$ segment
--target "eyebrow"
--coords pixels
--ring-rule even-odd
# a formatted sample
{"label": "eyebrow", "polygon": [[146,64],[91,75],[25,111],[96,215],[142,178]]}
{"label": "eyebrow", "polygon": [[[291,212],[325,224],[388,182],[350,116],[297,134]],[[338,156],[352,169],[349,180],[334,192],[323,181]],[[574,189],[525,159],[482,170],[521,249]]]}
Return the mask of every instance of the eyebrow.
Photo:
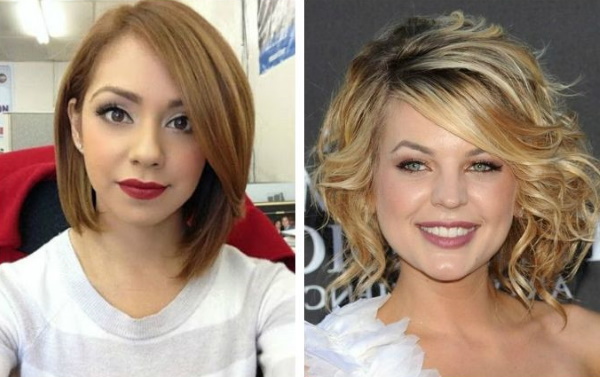
{"label": "eyebrow", "polygon": [[[142,101],[142,97],[135,93],[115,86],[104,86],[96,91],[91,97],[91,99],[95,98],[98,94],[105,92],[110,92],[122,97],[139,105]],[[180,99],[170,100],[168,107],[170,109],[179,107],[183,107],[183,101]]]}
{"label": "eyebrow", "polygon": [[401,148],[404,147],[415,150],[421,152],[425,154],[432,155],[434,154],[432,150],[420,144],[405,140],[402,140],[392,149],[390,153],[394,153],[395,152]]}
{"label": "eyebrow", "polygon": [[[402,140],[392,149],[390,153],[394,153],[401,148],[404,147],[415,150],[428,155],[433,155],[435,154],[433,150],[427,147],[417,143],[406,140]],[[475,148],[466,154],[467,157],[472,157],[488,152],[486,152],[480,148]]]}

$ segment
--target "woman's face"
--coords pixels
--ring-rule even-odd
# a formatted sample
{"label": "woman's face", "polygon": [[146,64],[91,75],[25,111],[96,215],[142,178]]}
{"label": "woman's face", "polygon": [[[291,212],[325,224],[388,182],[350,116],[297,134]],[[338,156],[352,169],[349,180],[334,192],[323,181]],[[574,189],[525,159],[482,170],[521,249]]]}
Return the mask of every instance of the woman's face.
{"label": "woman's face", "polygon": [[182,103],[181,94],[163,63],[148,46],[133,36],[124,36],[111,44],[101,53],[80,113],[75,111],[75,99],[69,103],[69,112],[75,145],[81,144],[88,176],[96,193],[96,205],[102,224],[134,224],[142,226],[156,226],[170,221],[181,222],[181,207],[193,193],[198,183],[206,160],[193,134]]}
{"label": "woman's face", "polygon": [[457,281],[476,272],[487,273],[487,263],[505,241],[513,219],[517,189],[517,182],[509,166],[502,160],[485,152],[433,123],[406,103],[394,100],[388,106],[374,181],[374,197],[378,220],[384,237],[401,258],[403,270],[410,269],[438,281]]}

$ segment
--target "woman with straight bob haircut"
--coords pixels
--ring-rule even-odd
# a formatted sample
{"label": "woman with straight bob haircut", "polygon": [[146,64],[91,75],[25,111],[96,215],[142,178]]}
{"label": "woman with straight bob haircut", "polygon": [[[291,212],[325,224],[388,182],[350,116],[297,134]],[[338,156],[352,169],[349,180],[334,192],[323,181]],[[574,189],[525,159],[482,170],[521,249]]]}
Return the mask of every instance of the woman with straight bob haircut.
{"label": "woman with straight bob haircut", "polygon": [[600,374],[600,316],[580,307],[562,304],[552,294],[557,279],[571,277],[584,259],[593,239],[599,211],[599,174],[597,161],[590,155],[576,117],[564,105],[566,87],[552,80],[543,70],[530,48],[506,34],[500,27],[458,12],[435,18],[412,18],[366,45],[351,63],[344,83],[326,115],[317,148],[318,165],[313,177],[330,216],[341,225],[347,238],[346,270],[333,284],[333,289],[355,283],[355,298],[392,268],[400,271],[390,296],[356,301],[328,315],[318,326],[305,325],[306,370],[308,376],[588,376]]}
{"label": "woman with straight bob haircut", "polygon": [[71,228],[60,234],[24,260],[0,266],[0,375],[41,376],[255,376],[258,367],[265,376],[293,375],[293,275],[283,266],[251,258],[225,243],[235,221],[242,218],[254,131],[254,111],[250,85],[233,51],[213,26],[190,7],[175,1],[144,0],[132,5],[124,5],[104,13],[84,38],[64,76],[56,107],[55,126],[57,174],[61,204]]}

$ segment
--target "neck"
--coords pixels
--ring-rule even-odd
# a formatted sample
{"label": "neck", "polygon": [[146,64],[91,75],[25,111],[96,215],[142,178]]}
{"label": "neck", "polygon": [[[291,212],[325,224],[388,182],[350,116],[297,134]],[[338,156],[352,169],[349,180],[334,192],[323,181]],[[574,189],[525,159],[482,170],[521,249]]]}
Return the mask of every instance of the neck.
{"label": "neck", "polygon": [[126,277],[130,280],[142,280],[146,277],[156,279],[161,277],[171,279],[179,274],[182,262],[179,254],[179,250],[183,227],[182,219],[175,218],[154,226],[138,226],[112,222],[101,218],[102,231],[98,232],[87,229],[83,229],[81,233],[73,233],[72,238],[78,256],[86,273],[91,280],[100,280],[115,278],[122,280]]}
{"label": "neck", "polygon": [[[480,332],[481,328],[499,326],[507,319],[505,306],[509,305],[514,313],[523,313],[522,309],[515,311],[516,301],[494,289],[486,265],[466,277],[457,281],[443,282],[434,280],[402,262],[400,276],[390,298],[378,313],[378,317],[385,323],[391,323],[406,317],[411,318],[411,327],[417,331],[424,331],[436,333],[465,332],[467,328]],[[516,319],[513,313],[511,318]]]}

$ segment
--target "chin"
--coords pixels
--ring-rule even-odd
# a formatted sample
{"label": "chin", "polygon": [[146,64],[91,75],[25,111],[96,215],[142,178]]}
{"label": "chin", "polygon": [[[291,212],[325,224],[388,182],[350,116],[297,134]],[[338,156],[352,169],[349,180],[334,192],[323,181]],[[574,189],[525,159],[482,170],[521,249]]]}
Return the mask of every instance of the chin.
{"label": "chin", "polygon": [[443,283],[450,283],[457,282],[472,276],[480,274],[483,271],[482,268],[487,268],[487,266],[476,267],[470,268],[464,265],[458,266],[454,264],[447,263],[442,265],[430,266],[427,268],[420,271],[432,280]]}
{"label": "chin", "polygon": [[128,211],[124,213],[113,213],[109,216],[105,216],[104,219],[107,223],[119,226],[126,225],[141,228],[150,228],[160,226],[161,224],[165,224],[172,221],[177,221],[176,213],[152,213],[152,211],[143,210],[141,211]]}
{"label": "chin", "polygon": [[442,283],[451,283],[460,281],[470,275],[465,274],[443,271],[445,272],[428,273],[424,273],[428,278],[434,281]]}

